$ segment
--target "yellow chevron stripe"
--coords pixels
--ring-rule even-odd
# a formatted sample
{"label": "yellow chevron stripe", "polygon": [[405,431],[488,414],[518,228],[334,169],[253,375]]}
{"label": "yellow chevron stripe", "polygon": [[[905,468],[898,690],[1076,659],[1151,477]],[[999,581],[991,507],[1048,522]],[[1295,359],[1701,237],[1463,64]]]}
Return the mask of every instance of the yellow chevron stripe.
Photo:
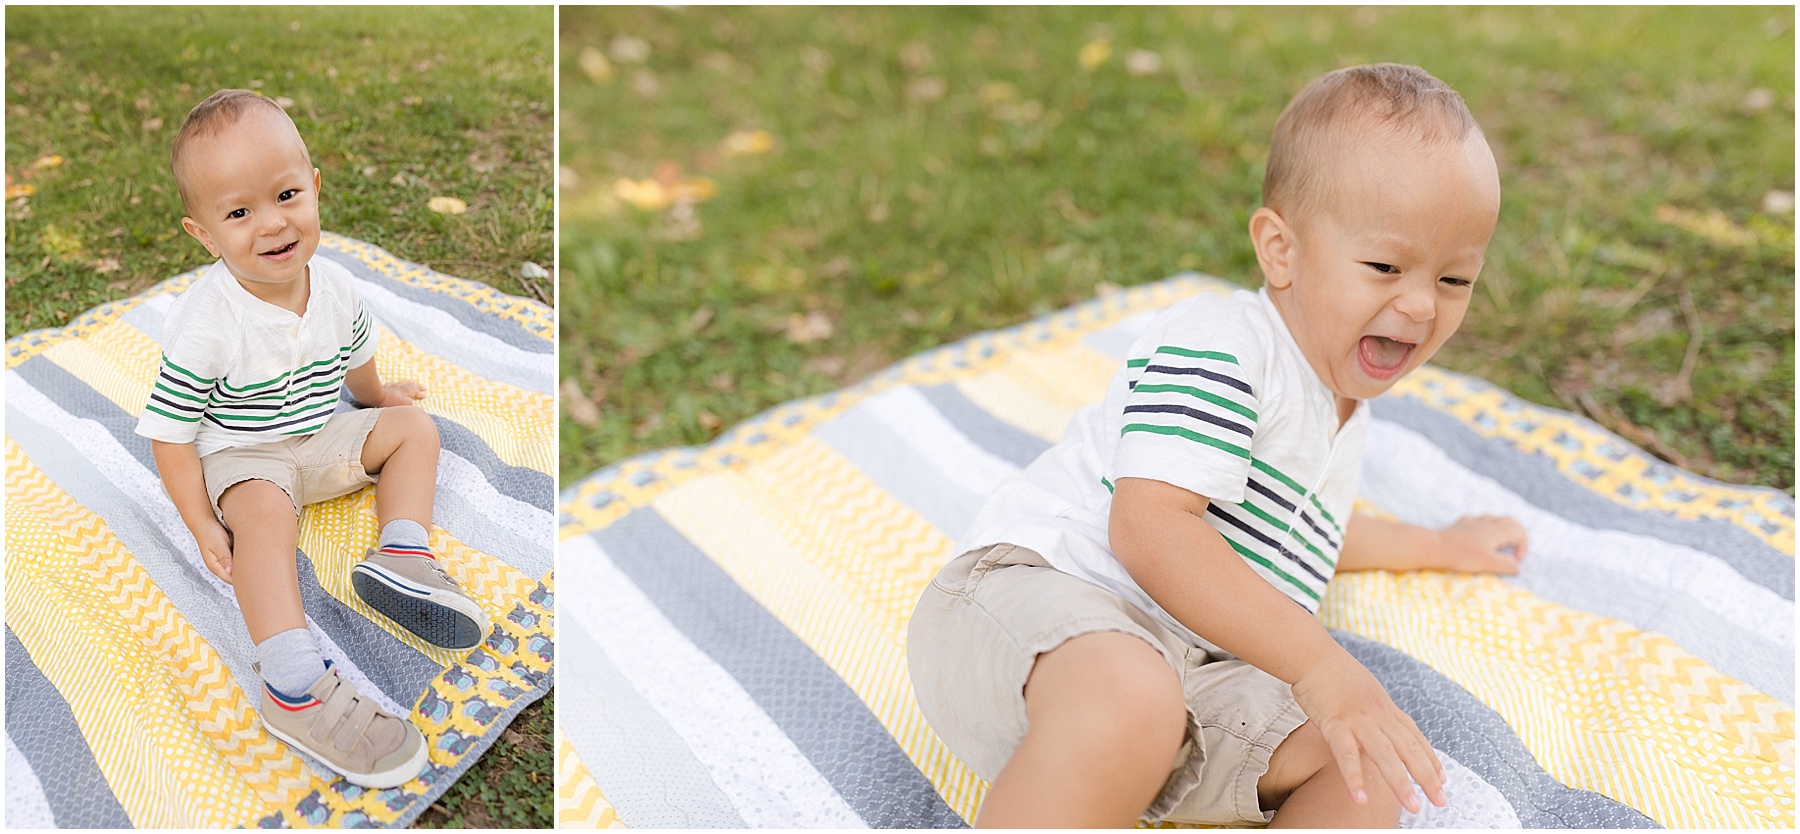
{"label": "yellow chevron stripe", "polygon": [[1683,519],[1726,519],[1791,557],[1795,552],[1795,523],[1785,507],[1785,496],[1702,480],[1670,466],[1662,470],[1667,477],[1651,477],[1649,460],[1635,454],[1618,454],[1618,441],[1570,415],[1537,406],[1509,407],[1512,398],[1505,391],[1427,366],[1401,380],[1392,390],[1393,395],[1411,398],[1456,417],[1479,436],[1504,440],[1523,450],[1548,457],[1568,479],[1615,503],[1638,510],[1652,510]]}
{"label": "yellow chevron stripe", "polygon": [[655,500],[656,510],[821,657],[863,701],[952,807],[971,819],[986,786],[945,749],[918,712],[905,662],[905,627],[914,606],[939,565],[949,557],[953,542],[879,487],[824,443],[808,437],[793,442],[758,464],[695,479]]}
{"label": "yellow chevron stripe", "polygon": [[557,755],[556,770],[558,777],[555,801],[557,829],[578,828],[584,829],[613,828],[622,829],[627,827],[619,818],[616,810],[607,799],[579,757],[573,744],[558,730],[555,735]]}
{"label": "yellow chevron stripe", "polygon": [[1394,646],[1444,674],[1501,714],[1551,776],[1573,787],[1596,791],[1632,806],[1668,827],[1793,827],[1792,711],[1773,699],[1711,669],[1662,635],[1640,631],[1620,622],[1546,601],[1493,577],[1432,572],[1399,574],[1372,571],[1339,574],[1325,600],[1320,616],[1326,624]]}
{"label": "yellow chevron stripe", "polygon": [[299,798],[315,781],[300,760],[264,732],[259,719],[220,657],[171,603],[103,522],[52,483],[9,438],[6,445],[8,505],[6,583],[10,604],[7,620],[37,665],[68,702],[102,772],[134,826],[243,826]]}
{"label": "yellow chevron stripe", "polygon": [[997,367],[985,373],[956,380],[956,388],[974,403],[997,418],[1052,443],[1061,439],[1069,420],[1077,410],[1100,399],[1111,377],[1122,367],[1121,363],[1084,346],[1077,341],[1060,349],[1013,353]]}
{"label": "yellow chevron stripe", "polygon": [[129,414],[138,415],[148,400],[161,360],[160,346],[135,327],[122,321],[115,321],[97,328],[90,338],[64,341],[43,351],[44,357],[79,379]]}
{"label": "yellow chevron stripe", "polygon": [[371,244],[327,232],[321,234],[321,248],[350,255],[361,261],[375,271],[394,280],[463,301],[483,313],[520,324],[529,332],[547,341],[555,339],[554,313],[551,308],[534,300],[508,295],[483,284],[436,273],[421,266],[401,261]]}
{"label": "yellow chevron stripe", "polygon": [[[446,667],[460,662],[468,652],[441,648],[426,642],[377,613],[354,592],[349,572],[379,540],[378,520],[375,511],[375,488],[368,487],[351,494],[307,506],[303,511],[298,544],[312,562],[323,589],[438,664]],[[526,603],[537,583],[506,562],[464,544],[438,527],[431,527],[429,545],[438,554],[446,571],[495,623],[503,621],[516,604]]]}
{"label": "yellow chevron stripe", "polygon": [[503,462],[548,474],[555,473],[555,398],[484,378],[406,342],[383,327],[382,341],[375,361],[383,380],[411,379],[427,387],[429,396],[417,403],[428,412],[445,417],[476,433]]}

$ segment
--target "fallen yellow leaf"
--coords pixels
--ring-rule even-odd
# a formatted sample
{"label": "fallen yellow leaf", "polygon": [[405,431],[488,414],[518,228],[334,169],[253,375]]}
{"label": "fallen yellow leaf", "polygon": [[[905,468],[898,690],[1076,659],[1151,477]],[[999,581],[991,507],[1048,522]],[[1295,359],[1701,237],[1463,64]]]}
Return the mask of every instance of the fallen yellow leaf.
{"label": "fallen yellow leaf", "polygon": [[31,168],[36,169],[54,168],[61,166],[65,160],[61,155],[55,154],[49,154],[38,158],[31,163]]}
{"label": "fallen yellow leaf", "polygon": [[17,198],[30,196],[35,193],[35,187],[28,184],[23,184],[19,185],[7,185],[5,193],[5,200],[11,200]]}
{"label": "fallen yellow leaf", "polygon": [[765,130],[735,131],[727,136],[723,143],[723,151],[729,156],[759,155],[771,151],[774,146],[774,137]]}
{"label": "fallen yellow leaf", "polygon": [[578,58],[578,66],[584,74],[596,83],[604,85],[610,83],[614,74],[612,65],[601,51],[592,45],[583,49]]}
{"label": "fallen yellow leaf", "polygon": [[464,201],[453,197],[441,196],[431,198],[426,205],[432,211],[443,214],[458,215],[466,212],[468,207]]}
{"label": "fallen yellow leaf", "polygon": [[1717,209],[1701,212],[1665,204],[1656,209],[1656,219],[1660,222],[1680,228],[1690,233],[1716,243],[1729,246],[1749,246],[1757,241],[1756,233],[1733,222]]}
{"label": "fallen yellow leaf", "polygon": [[716,186],[713,180],[704,176],[680,181],[674,184],[669,190],[671,199],[676,202],[688,202],[693,203],[702,202],[712,199],[716,193]]}
{"label": "fallen yellow leaf", "polygon": [[614,185],[613,194],[641,211],[659,211],[668,207],[674,200],[667,187],[655,179],[635,180],[621,177]]}
{"label": "fallen yellow leaf", "polygon": [[1111,45],[1109,39],[1099,38],[1090,41],[1082,46],[1078,55],[1078,61],[1081,68],[1085,71],[1093,71],[1109,59],[1111,52]]}

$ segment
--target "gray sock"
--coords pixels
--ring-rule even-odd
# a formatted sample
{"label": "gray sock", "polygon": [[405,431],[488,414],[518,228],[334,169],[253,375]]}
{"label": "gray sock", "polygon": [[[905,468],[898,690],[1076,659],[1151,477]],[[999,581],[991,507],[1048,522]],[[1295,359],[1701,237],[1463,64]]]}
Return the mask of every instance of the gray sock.
{"label": "gray sock", "polygon": [[278,633],[256,645],[262,678],[271,686],[284,695],[297,696],[305,692],[326,671],[319,647],[306,628],[297,628]]}
{"label": "gray sock", "polygon": [[400,554],[431,556],[428,546],[428,535],[424,527],[413,521],[406,519],[396,519],[385,524],[381,531],[378,548]]}

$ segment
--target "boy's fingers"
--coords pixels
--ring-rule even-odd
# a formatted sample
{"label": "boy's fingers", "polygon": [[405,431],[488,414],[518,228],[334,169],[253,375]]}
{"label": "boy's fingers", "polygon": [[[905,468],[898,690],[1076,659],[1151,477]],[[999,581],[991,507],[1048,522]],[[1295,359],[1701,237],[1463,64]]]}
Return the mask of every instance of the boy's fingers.
{"label": "boy's fingers", "polygon": [[1433,750],[1414,727],[1402,746],[1403,759],[1413,778],[1432,802],[1441,807],[1447,803],[1447,798],[1443,792],[1444,776],[1441,763]]}
{"label": "boy's fingers", "polygon": [[1346,733],[1327,734],[1327,742],[1345,784],[1354,802],[1359,805],[1368,803],[1361,767],[1360,757],[1355,740]]}
{"label": "boy's fingers", "polygon": [[1395,796],[1407,811],[1417,813],[1420,809],[1416,793],[1413,789],[1412,779],[1408,777],[1409,764],[1384,733],[1377,730],[1368,733],[1362,740],[1369,759]]}

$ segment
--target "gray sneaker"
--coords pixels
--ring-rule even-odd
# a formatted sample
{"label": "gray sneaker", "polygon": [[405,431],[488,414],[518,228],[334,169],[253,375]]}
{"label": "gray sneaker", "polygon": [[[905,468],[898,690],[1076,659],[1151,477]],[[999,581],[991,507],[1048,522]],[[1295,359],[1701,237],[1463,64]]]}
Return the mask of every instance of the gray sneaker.
{"label": "gray sneaker", "polygon": [[469,649],[481,644],[489,629],[491,622],[483,609],[463,593],[459,585],[447,575],[438,561],[426,549],[391,546],[379,549],[370,549],[362,562],[353,567],[351,578],[354,590],[362,600],[397,624],[433,645],[453,649]]}
{"label": "gray sneaker", "polygon": [[[262,720],[269,733],[296,749],[326,764],[353,784],[370,789],[385,789],[399,786],[415,778],[426,765],[428,750],[421,732],[409,722],[393,716],[361,694],[353,683],[342,680],[327,660],[327,671],[299,696],[279,692],[265,682],[261,702]],[[260,663],[252,665],[260,676]]]}

